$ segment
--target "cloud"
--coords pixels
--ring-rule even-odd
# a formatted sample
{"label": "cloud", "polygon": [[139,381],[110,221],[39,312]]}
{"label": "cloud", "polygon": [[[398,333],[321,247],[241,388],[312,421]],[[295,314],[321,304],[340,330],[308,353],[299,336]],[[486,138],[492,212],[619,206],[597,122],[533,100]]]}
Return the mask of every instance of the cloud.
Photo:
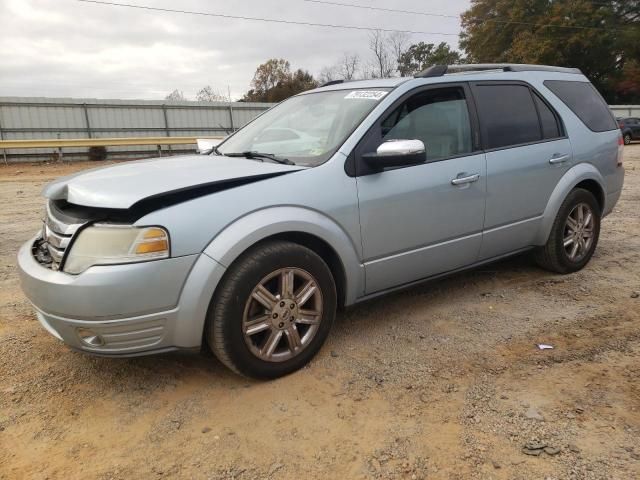
{"label": "cloud", "polygon": [[[0,0],[0,17],[4,20],[0,35],[0,96],[40,96],[159,99],[177,87],[189,97],[206,84],[225,91],[229,87],[234,97],[239,97],[248,89],[256,67],[269,58],[286,58],[294,68],[304,68],[316,75],[325,66],[333,64],[346,52],[358,53],[362,58],[368,57],[367,32],[362,31],[267,23],[93,5],[70,0]],[[300,0],[198,0],[130,0],[130,3],[170,8],[302,21],[430,31],[458,32],[460,27],[456,19],[397,14],[308,3]],[[457,15],[468,8],[469,0],[449,0],[445,6],[416,0],[397,0],[392,8],[430,11]],[[421,34],[411,36],[411,41],[448,42],[457,47],[457,38]],[[389,6],[378,1],[377,6]]]}

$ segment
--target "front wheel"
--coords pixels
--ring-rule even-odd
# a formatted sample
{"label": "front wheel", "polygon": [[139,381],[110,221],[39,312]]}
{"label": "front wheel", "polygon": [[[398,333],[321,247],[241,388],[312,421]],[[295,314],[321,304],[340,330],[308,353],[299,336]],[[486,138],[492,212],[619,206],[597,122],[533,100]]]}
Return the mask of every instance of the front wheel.
{"label": "front wheel", "polygon": [[625,134],[624,137],[624,145],[628,145],[630,144],[632,139],[630,134]]}
{"label": "front wheel", "polygon": [[542,267],[548,270],[559,273],[571,273],[582,269],[590,260],[597,245],[599,237],[601,217],[600,208],[597,201],[592,193],[586,190],[578,188],[571,191],[561,206],[553,225],[547,243],[536,252],[536,261]]}
{"label": "front wheel", "polygon": [[327,337],[335,316],[337,299],[335,283],[330,270],[324,261],[314,252],[298,244],[282,241],[273,241],[259,245],[242,255],[229,269],[216,292],[209,313],[205,335],[215,356],[231,369],[243,375],[256,378],[276,378],[302,368],[318,351]]}

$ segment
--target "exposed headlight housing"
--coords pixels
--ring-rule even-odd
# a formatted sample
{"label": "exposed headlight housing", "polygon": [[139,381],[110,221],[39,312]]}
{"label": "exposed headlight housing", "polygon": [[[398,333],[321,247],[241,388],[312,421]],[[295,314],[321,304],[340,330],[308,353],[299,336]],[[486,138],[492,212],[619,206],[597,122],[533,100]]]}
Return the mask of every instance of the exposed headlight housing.
{"label": "exposed headlight housing", "polygon": [[81,231],[73,243],[67,257],[64,262],[63,270],[68,273],[78,274],[95,265],[109,265],[142,262],[170,257],[170,242],[168,232],[162,227],[139,227],[101,224],[97,224]]}

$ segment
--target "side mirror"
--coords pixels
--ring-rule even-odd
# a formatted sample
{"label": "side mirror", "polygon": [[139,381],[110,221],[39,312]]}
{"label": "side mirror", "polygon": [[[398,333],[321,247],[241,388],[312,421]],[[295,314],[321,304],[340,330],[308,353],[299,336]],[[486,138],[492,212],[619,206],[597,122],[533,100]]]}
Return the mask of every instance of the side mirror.
{"label": "side mirror", "polygon": [[220,143],[220,140],[214,139],[196,139],[197,147],[197,152],[201,154],[206,154],[210,152],[216,146]]}
{"label": "side mirror", "polygon": [[395,167],[415,165],[426,162],[426,149],[424,143],[420,140],[389,140],[380,145],[375,153],[364,154],[362,159],[374,169],[381,169],[389,167]]}

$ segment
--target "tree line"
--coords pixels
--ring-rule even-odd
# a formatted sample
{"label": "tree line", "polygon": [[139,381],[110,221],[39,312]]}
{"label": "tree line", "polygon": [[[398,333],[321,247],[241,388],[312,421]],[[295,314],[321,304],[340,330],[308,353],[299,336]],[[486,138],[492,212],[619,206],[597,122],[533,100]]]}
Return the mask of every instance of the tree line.
{"label": "tree line", "polygon": [[472,0],[470,9],[462,14],[462,33],[459,46],[465,51],[470,62],[502,62],[544,64],[579,68],[594,84],[610,104],[640,103],[640,0]]}
{"label": "tree line", "polygon": [[[240,101],[251,102],[278,102],[298,93],[335,80],[343,80],[347,81],[363,79],[386,78],[396,76],[411,76],[433,64],[449,64],[460,63],[463,59],[462,55],[444,42],[437,45],[423,42],[409,45],[409,35],[400,33],[388,33],[377,30],[369,33],[369,42],[370,58],[362,59],[358,54],[346,52],[333,65],[323,68],[316,77],[306,70],[300,68],[293,70],[288,60],[273,58],[258,66],[252,80],[250,90],[245,93]],[[228,95],[221,93],[210,86],[205,86],[196,95],[196,101],[231,101]],[[182,91],[174,90],[165,99],[174,101],[187,100]]]}
{"label": "tree line", "polygon": [[411,76],[435,63],[444,63],[448,64],[459,63],[462,59],[461,55],[444,42],[437,45],[422,42],[408,46],[407,34],[390,34],[380,31],[373,31],[369,37],[370,58],[364,60],[354,53],[346,53],[332,65],[322,69],[317,78],[307,71],[302,69],[292,70],[289,62],[283,59],[271,59],[258,67],[253,78],[250,90],[243,96],[242,101],[263,102],[277,102],[297,93],[337,80],[349,81],[363,79],[386,78],[396,76]]}
{"label": "tree line", "polygon": [[[431,65],[466,63],[525,63],[577,67],[593,82],[609,103],[640,103],[640,0],[472,0],[469,10],[462,14],[462,31],[459,52],[444,42],[437,44],[422,42],[411,44],[409,35],[397,32],[391,33],[378,30],[370,32],[368,39],[369,54],[364,59],[354,52],[346,52],[331,65],[324,67],[315,77],[305,69],[293,69],[286,59],[270,59],[258,66],[251,83],[251,88],[240,101],[265,102],[278,102],[288,97],[331,81],[382,78],[397,76],[412,76]],[[202,101],[231,101],[229,97],[207,85],[197,93],[196,99]],[[184,95],[176,90],[166,97],[170,100],[184,100]]]}

